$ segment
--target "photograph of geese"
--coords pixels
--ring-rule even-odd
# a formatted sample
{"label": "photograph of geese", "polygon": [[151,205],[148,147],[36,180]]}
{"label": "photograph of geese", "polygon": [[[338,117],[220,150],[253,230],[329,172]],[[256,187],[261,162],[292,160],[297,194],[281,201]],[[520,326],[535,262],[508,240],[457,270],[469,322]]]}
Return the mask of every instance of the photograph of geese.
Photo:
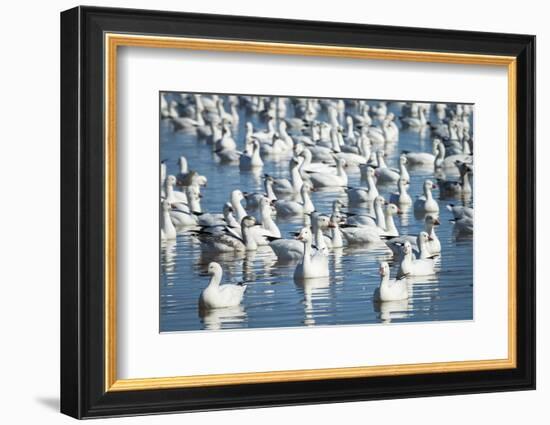
{"label": "photograph of geese", "polygon": [[159,160],[160,332],[445,321],[473,320],[474,146],[474,105],[420,101],[343,99],[260,95],[160,92],[160,156]]}

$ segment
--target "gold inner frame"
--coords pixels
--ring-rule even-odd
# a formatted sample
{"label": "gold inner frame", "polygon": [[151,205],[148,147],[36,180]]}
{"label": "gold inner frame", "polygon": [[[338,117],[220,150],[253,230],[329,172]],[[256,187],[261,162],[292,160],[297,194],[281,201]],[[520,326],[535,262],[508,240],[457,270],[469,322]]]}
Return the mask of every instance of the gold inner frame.
{"label": "gold inner frame", "polygon": [[[516,255],[517,251],[516,202],[516,58],[512,56],[501,56],[350,47],[191,38],[167,37],[105,33],[105,53],[105,212],[105,391],[122,391],[278,382],[416,374],[421,373],[439,373],[516,368]],[[336,57],[364,59],[502,66],[507,68],[508,76],[508,298],[508,358],[502,359],[373,366],[223,374],[129,379],[118,379],[116,370],[117,358],[116,289],[117,241],[116,210],[117,118],[117,50],[119,46],[241,52],[272,54]]]}

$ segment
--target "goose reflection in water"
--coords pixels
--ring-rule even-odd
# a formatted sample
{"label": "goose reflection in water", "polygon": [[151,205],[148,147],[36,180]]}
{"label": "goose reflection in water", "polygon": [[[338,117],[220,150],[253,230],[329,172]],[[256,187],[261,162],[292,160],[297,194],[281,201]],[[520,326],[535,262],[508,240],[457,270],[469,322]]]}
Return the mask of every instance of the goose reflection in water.
{"label": "goose reflection in water", "polygon": [[412,311],[412,305],[407,298],[403,300],[391,301],[379,301],[373,300],[374,311],[379,314],[379,319],[384,323],[390,323],[394,320],[399,319],[406,319],[409,315],[409,311]]}
{"label": "goose reflection in water", "polygon": [[299,279],[295,279],[295,284],[303,294],[304,319],[303,321],[304,325],[311,326],[316,324],[316,317],[320,314],[321,306],[315,304],[317,304],[330,299],[330,277],[321,277],[319,278]]}
{"label": "goose reflection in water", "polygon": [[199,317],[200,317],[205,329],[210,330],[215,330],[235,328],[240,328],[242,324],[246,321],[247,317],[246,311],[242,305],[237,306],[213,309],[199,309]]}

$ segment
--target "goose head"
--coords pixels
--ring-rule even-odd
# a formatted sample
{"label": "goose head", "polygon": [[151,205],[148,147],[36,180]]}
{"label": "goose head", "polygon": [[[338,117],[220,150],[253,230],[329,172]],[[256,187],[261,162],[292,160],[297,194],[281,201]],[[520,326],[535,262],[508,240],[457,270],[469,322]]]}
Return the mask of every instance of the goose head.
{"label": "goose head", "polygon": [[271,208],[272,202],[271,200],[264,196],[260,199],[259,203],[259,207],[260,211],[263,211],[264,209]]}
{"label": "goose head", "polygon": [[238,189],[236,189],[231,192],[231,197],[232,201],[239,203],[244,199],[244,196],[243,192]]}
{"label": "goose head", "polygon": [[377,196],[374,201],[374,205],[379,207],[383,207],[386,203],[386,202],[383,196]]}
{"label": "goose head", "polygon": [[337,167],[343,169],[347,167],[347,162],[342,158],[338,158],[337,157],[336,162]]}
{"label": "goose head", "polygon": [[208,265],[207,272],[209,276],[220,275],[223,273],[223,270],[220,264],[216,262],[210,262]]}
{"label": "goose head", "polygon": [[411,244],[408,240],[406,241],[405,241],[401,249],[405,257],[411,254],[412,252],[412,248]]}
{"label": "goose head", "polygon": [[404,193],[406,190],[407,186],[409,183],[409,181],[407,179],[403,178],[400,177],[398,180],[398,187],[400,191],[400,192]]}
{"label": "goose head", "polygon": [[379,273],[381,277],[389,277],[390,273],[390,271],[389,266],[387,262],[381,262],[380,265],[379,269]]}
{"label": "goose head", "polygon": [[429,226],[440,225],[440,222],[438,218],[433,216],[429,214],[429,215],[426,216],[425,221],[426,226]]}
{"label": "goose head", "polygon": [[423,189],[425,194],[431,193],[431,190],[436,189],[437,187],[431,180],[427,180],[424,182]]}
{"label": "goose head", "polygon": [[386,215],[391,216],[393,216],[397,214],[401,214],[401,212],[400,210],[395,204],[391,203],[386,206]]}
{"label": "goose head", "polygon": [[399,158],[399,163],[402,165],[406,165],[408,161],[406,156],[407,155],[401,154]]}
{"label": "goose head", "polygon": [[375,168],[371,167],[372,166],[367,166],[366,169],[366,176],[372,178],[376,177],[375,176]]}
{"label": "goose head", "polygon": [[199,174],[195,172],[192,179],[192,184],[195,184],[199,186],[207,186],[207,177]]}
{"label": "goose head", "polygon": [[252,216],[245,216],[242,221],[241,224],[242,228],[250,228],[256,225],[256,219]]}
{"label": "goose head", "polygon": [[310,228],[308,227],[304,227],[296,237],[297,240],[302,241],[306,243],[311,243],[312,239],[312,233]]}
{"label": "goose head", "polygon": [[171,186],[171,187],[175,185],[176,183],[176,177],[174,175],[170,175],[166,178],[166,182],[167,186]]}
{"label": "goose head", "polygon": [[329,227],[330,221],[330,217],[329,217],[325,215],[318,215],[316,220],[317,226],[318,229],[325,230]]}
{"label": "goose head", "polygon": [[294,145],[293,151],[295,156],[299,156],[304,150],[305,149],[303,144],[301,143],[297,143],[299,144]]}
{"label": "goose head", "polygon": [[417,237],[417,244],[419,248],[426,246],[427,242],[432,240],[434,239],[430,237],[427,232],[423,231],[419,233],[419,234]]}
{"label": "goose head", "polygon": [[304,182],[302,185],[301,189],[301,193],[304,194],[308,194],[314,191],[316,191],[315,190],[312,185],[308,182]]}
{"label": "goose head", "polygon": [[330,228],[337,228],[339,227],[340,219],[340,215],[337,213],[333,213],[330,218],[328,226]]}

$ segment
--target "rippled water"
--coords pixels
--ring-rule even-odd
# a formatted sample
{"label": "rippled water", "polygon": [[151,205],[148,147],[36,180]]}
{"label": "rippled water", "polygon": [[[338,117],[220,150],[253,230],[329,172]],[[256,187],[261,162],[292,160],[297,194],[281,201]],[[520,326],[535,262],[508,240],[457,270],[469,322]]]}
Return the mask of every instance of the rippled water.
{"label": "rippled water", "polygon": [[[370,247],[347,247],[330,252],[330,278],[323,280],[313,280],[305,284],[296,284],[293,279],[295,264],[278,264],[276,257],[268,247],[248,253],[214,255],[201,253],[199,243],[184,230],[179,232],[176,241],[161,241],[160,312],[160,332],[186,331],[210,329],[259,328],[453,320],[471,320],[473,316],[473,238],[459,238],[453,233],[452,214],[444,207],[449,203],[461,204],[461,200],[439,200],[441,224],[436,230],[442,245],[442,254],[437,275],[411,280],[409,300],[380,303],[373,302],[373,294],[380,281],[378,270],[380,260],[391,261],[391,254],[385,245]],[[162,159],[167,159],[168,174],[178,174],[177,158],[182,154],[186,157],[191,168],[208,177],[208,186],[203,189],[202,207],[204,212],[220,212],[231,191],[237,188],[247,192],[263,191],[262,174],[268,173],[278,177],[288,177],[288,159],[267,161],[259,173],[241,172],[238,166],[218,164],[210,146],[197,141],[197,137],[173,132],[168,122],[162,121],[160,125],[160,154]],[[241,307],[214,310],[201,317],[198,310],[199,294],[209,281],[206,271],[208,263],[214,260],[221,264],[224,271],[223,283],[246,281],[248,286]],[[401,130],[399,144],[387,152],[387,164],[394,167],[401,150],[431,151],[431,143],[428,136]],[[416,217],[410,209],[396,218],[396,224],[401,234],[416,234],[424,228],[424,217]],[[332,201],[338,197],[348,200],[344,192],[313,192],[312,199],[318,211],[330,214]],[[423,180],[434,175],[431,171],[409,169],[411,176],[410,194],[413,198],[421,193]],[[240,110],[239,130],[232,135],[242,148],[245,122],[252,121],[257,129],[266,126],[257,116],[247,116]],[[290,220],[276,218],[283,236],[287,238],[304,225],[301,217]],[[359,169],[348,173],[350,186],[361,185]],[[396,187],[379,187],[380,193],[387,199],[390,192],[396,191]],[[389,104],[389,110],[400,116],[400,108],[395,104]],[[349,207],[349,211],[359,211],[365,213],[365,209]],[[392,265],[392,278],[396,272],[396,266]],[[438,191],[434,190],[434,197],[438,199]]]}

